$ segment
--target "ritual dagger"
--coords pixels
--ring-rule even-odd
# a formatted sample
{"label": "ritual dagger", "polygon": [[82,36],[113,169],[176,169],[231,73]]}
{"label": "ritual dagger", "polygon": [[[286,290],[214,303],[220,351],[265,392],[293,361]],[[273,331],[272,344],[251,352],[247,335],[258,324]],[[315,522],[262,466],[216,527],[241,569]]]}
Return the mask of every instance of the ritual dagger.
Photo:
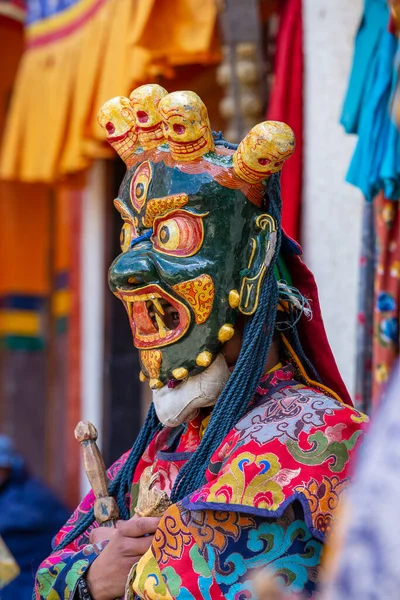
{"label": "ritual dagger", "polygon": [[111,527],[115,526],[115,522],[119,517],[119,510],[115,499],[109,495],[108,488],[109,481],[107,476],[104,462],[101,454],[96,442],[98,437],[98,433],[96,428],[90,421],[80,421],[75,428],[75,437],[80,444],[84,467],[87,477],[95,496],[94,511],[95,519],[100,526]]}
{"label": "ritual dagger", "polygon": [[[75,429],[75,437],[80,444],[83,461],[86,474],[95,496],[94,513],[96,520],[100,526],[114,526],[116,521],[119,517],[119,512],[115,499],[108,494],[108,479],[103,459],[96,442],[98,433],[94,425],[87,421],[80,421]],[[138,498],[135,513],[138,517],[162,516],[171,503],[165,491],[159,490],[154,484],[157,478],[153,471],[153,466],[146,468],[140,477]],[[124,596],[126,600],[133,600],[135,596],[133,589],[133,584],[136,574],[137,563],[135,563],[130,571],[127,581]]]}

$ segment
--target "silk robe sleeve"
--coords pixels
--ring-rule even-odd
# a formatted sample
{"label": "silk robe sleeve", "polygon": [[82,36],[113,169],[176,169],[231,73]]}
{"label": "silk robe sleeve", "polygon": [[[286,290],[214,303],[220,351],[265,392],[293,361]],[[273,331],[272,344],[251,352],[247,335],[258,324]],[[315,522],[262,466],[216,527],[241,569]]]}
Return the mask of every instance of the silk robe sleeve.
{"label": "silk robe sleeve", "polygon": [[[85,532],[63,549],[52,553],[40,566],[36,575],[33,599],[38,600],[73,600],[78,580],[84,574],[106,544],[99,544],[93,545],[89,543],[90,532],[93,528],[99,526],[94,522]],[[56,536],[53,545],[55,549],[66,536],[86,515],[94,505],[94,496],[91,491],[83,500],[67,522]],[[108,471],[108,476],[111,482],[123,465],[127,457],[128,453],[120,458]]]}
{"label": "silk robe sleeve", "polygon": [[252,588],[255,575],[265,566],[289,592],[303,592],[310,597],[314,591],[322,544],[312,536],[304,521],[302,508],[299,503],[293,503],[278,519],[267,519],[236,512],[208,511],[189,511],[178,504],[171,507],[164,516],[156,533],[152,546],[139,562],[133,587],[136,594],[141,598],[148,600],[234,599],[252,597]]}

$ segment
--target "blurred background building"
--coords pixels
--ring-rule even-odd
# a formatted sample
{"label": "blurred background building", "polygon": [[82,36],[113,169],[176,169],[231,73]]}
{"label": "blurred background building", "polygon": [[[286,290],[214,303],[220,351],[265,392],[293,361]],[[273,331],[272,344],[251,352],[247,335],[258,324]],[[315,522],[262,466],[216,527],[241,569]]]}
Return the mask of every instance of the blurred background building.
{"label": "blurred background building", "polygon": [[[288,121],[297,136],[297,151],[283,172],[284,228],[302,242],[307,263],[316,275],[327,329],[339,367],[353,396],[356,391],[358,284],[364,194],[344,182],[356,139],[345,134],[339,122],[351,68],[355,33],[368,4],[381,4],[389,16],[386,0],[351,0],[120,0],[0,0],[0,39],[2,58],[0,83],[2,148],[0,168],[0,429],[12,437],[36,473],[40,475],[72,506],[76,504],[85,484],[81,474],[78,445],[72,434],[79,419],[91,419],[101,432],[102,449],[108,464],[132,445],[149,398],[147,387],[138,382],[139,366],[123,306],[107,289],[107,267],[119,252],[120,219],[112,204],[124,173],[124,165],[107,146],[95,116],[102,104],[115,95],[126,95],[143,83],[158,82],[169,91],[188,88],[197,92],[206,103],[214,130],[223,130],[228,141],[236,142],[263,118]],[[358,404],[371,405],[371,396],[359,395]]]}

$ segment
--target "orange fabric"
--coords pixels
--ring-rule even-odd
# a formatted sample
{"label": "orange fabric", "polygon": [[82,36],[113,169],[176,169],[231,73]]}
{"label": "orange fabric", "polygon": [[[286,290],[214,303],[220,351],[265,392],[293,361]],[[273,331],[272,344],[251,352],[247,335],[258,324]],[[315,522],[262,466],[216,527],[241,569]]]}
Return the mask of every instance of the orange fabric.
{"label": "orange fabric", "polygon": [[53,262],[54,266],[54,271],[57,273],[67,271],[70,266],[70,219],[69,217],[70,209],[68,204],[70,200],[70,191],[64,186],[60,186],[57,190],[55,196],[55,208],[54,231],[54,258]]}
{"label": "orange fabric", "polygon": [[[48,270],[45,257],[49,247],[49,210],[47,192],[44,186],[33,186],[0,181],[0,295],[11,294],[43,295],[49,290]],[[23,30],[22,25],[10,19],[0,16],[0,56],[7,56],[7,60],[2,60],[0,66],[0,132],[4,130],[7,108],[15,76],[23,49]]]}
{"label": "orange fabric", "polygon": [[[197,0],[175,0],[173,12],[168,0],[137,0],[133,2],[122,0],[103,0],[91,16],[67,34],[67,25],[72,21],[80,6],[87,7],[92,0],[82,0],[70,9],[31,26],[27,32],[29,44],[21,61],[7,123],[0,166],[0,177],[7,179],[51,182],[87,168],[94,157],[114,156],[104,142],[104,134],[96,120],[97,112],[105,101],[116,95],[128,95],[134,87],[161,77],[172,78],[176,67],[187,64],[209,64],[219,61],[219,48],[215,33],[216,9],[214,0],[203,0],[200,10]],[[58,35],[48,42],[53,30]]]}
{"label": "orange fabric", "polygon": [[48,258],[50,250],[49,246],[50,208],[48,193],[44,186],[0,182],[0,287],[0,295],[11,294],[44,295],[49,292],[50,287]]}

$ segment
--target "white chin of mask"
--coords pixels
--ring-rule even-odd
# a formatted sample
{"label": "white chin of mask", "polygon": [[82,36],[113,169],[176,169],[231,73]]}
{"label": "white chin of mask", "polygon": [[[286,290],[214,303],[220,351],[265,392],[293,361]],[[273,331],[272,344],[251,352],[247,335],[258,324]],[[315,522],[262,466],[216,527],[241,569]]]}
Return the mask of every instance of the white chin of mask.
{"label": "white chin of mask", "polygon": [[153,391],[153,401],[158,418],[163,425],[170,427],[175,427],[194,418],[199,409],[205,407],[213,406],[216,402],[231,374],[224,358],[222,354],[219,354],[210,366],[204,371],[198,375],[189,378],[181,383],[175,388],[164,387]]}

